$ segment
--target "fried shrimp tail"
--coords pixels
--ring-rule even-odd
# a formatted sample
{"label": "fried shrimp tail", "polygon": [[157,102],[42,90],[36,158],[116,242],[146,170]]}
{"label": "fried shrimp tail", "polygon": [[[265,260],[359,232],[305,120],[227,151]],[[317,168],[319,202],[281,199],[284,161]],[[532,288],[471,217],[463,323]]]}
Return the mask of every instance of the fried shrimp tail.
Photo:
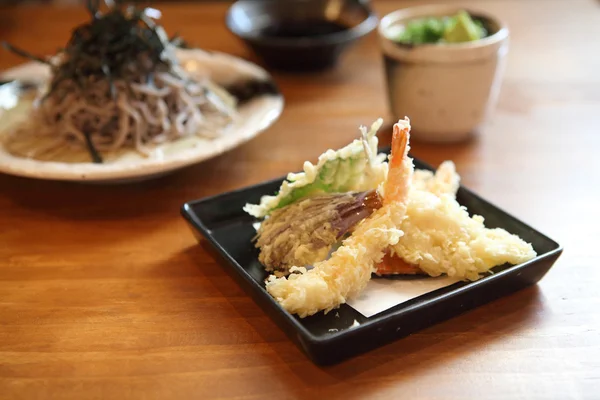
{"label": "fried shrimp tail", "polygon": [[414,170],[413,161],[408,156],[409,147],[408,143],[410,135],[410,127],[408,119],[400,121],[394,125],[393,132],[392,145],[388,175],[384,185],[384,205],[399,202],[403,204],[407,202],[409,190]]}
{"label": "fried shrimp tail", "polygon": [[403,233],[399,228],[405,216],[414,167],[412,161],[408,156],[408,146],[410,126],[408,119],[399,121],[394,127],[392,151],[387,178],[383,186],[383,206],[357,225],[352,235],[344,241],[328,260],[316,263],[313,269],[307,271],[305,268],[292,267],[289,271],[294,272],[288,277],[276,278],[272,275],[267,282],[267,291],[288,311],[303,317],[310,316],[322,310],[326,312],[338,307],[348,299],[359,294],[366,286],[371,277],[375,265],[381,261],[387,248],[397,243]]}

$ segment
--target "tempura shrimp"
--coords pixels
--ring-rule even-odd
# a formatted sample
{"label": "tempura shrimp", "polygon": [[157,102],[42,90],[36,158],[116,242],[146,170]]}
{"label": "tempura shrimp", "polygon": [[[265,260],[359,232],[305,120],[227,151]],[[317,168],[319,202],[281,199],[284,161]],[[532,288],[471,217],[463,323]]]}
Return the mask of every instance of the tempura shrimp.
{"label": "tempura shrimp", "polygon": [[403,234],[398,228],[405,217],[408,200],[408,195],[414,169],[412,161],[408,156],[410,128],[409,119],[399,121],[394,126],[391,155],[387,177],[382,189],[383,206],[358,225],[351,236],[345,240],[329,259],[315,264],[313,269],[307,271],[303,268],[292,267],[289,271],[296,272],[287,277],[278,278],[271,276],[267,283],[267,291],[288,311],[303,317],[312,315],[322,310],[327,312],[346,302],[346,299],[357,295],[366,287],[376,264],[380,262],[389,246],[395,245]]}
{"label": "tempura shrimp", "polygon": [[424,274],[435,277],[443,274],[454,278],[473,281],[488,273],[493,267],[507,263],[515,265],[525,262],[537,255],[531,244],[503,229],[490,229],[485,226],[483,217],[470,214],[456,199],[460,179],[452,162],[446,160],[433,175],[430,171],[416,171],[413,177],[405,218],[399,228],[405,233],[399,241],[390,248],[383,260],[376,267],[376,275],[415,274]]}
{"label": "tempura shrimp", "polygon": [[416,170],[413,176],[412,186],[411,190],[423,190],[432,193],[437,196],[448,195],[455,197],[460,184],[460,176],[457,174],[455,164],[451,161],[447,160],[442,163],[434,173],[427,170]]}
{"label": "tempura shrimp", "polygon": [[[451,161],[444,161],[434,173],[428,170],[415,170],[413,176],[411,190],[409,196],[409,210],[411,201],[414,201],[414,194],[418,191],[424,191],[429,192],[436,196],[442,196],[446,195],[455,198],[460,184],[460,177],[456,172],[455,164]],[[376,267],[375,275],[421,275],[426,274],[418,265],[408,263],[398,256],[388,251],[381,262]],[[406,225],[407,221],[405,220],[401,229],[406,230]],[[405,236],[400,242],[406,238]]]}

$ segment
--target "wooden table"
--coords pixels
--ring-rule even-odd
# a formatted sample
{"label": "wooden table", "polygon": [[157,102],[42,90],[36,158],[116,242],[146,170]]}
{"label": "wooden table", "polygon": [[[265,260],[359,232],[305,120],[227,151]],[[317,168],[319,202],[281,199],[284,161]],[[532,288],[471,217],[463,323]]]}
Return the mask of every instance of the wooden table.
{"label": "wooden table", "polygon": [[[337,70],[312,76],[275,75],[287,100],[286,111],[273,128],[251,142],[216,159],[155,181],[113,187],[38,181],[0,175],[0,398],[145,398],[289,399],[293,398],[446,399],[600,399],[600,316],[598,311],[600,272],[596,255],[600,240],[600,7],[592,0],[494,0],[466,3],[499,15],[511,25],[512,39],[508,67],[497,112],[476,141],[443,147],[413,142],[414,155],[434,164],[453,158],[465,184],[565,245],[565,254],[538,285],[334,367],[314,367],[195,241],[178,213],[182,202],[256,183],[298,168],[305,159],[313,160],[324,148],[338,148],[357,136],[357,127],[383,115],[388,122],[382,67],[374,34],[348,53]],[[4,8],[0,12],[0,37],[44,55],[63,45],[73,24],[85,19],[84,9],[45,7]],[[251,58],[251,54],[225,30],[223,19],[226,3],[164,5],[165,27],[204,47]],[[375,4],[381,14],[412,3],[383,0]],[[15,65],[22,60],[2,51],[0,69]]]}

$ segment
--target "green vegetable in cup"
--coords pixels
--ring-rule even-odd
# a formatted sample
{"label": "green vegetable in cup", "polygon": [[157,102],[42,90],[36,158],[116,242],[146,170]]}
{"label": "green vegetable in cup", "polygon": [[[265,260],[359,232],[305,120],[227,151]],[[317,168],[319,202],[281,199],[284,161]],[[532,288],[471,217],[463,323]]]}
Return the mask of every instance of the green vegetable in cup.
{"label": "green vegetable in cup", "polygon": [[479,20],[474,20],[467,11],[461,10],[456,15],[441,17],[431,17],[416,19],[407,23],[404,29],[394,40],[400,43],[416,45],[425,44],[452,43],[457,43],[473,41],[481,39],[487,36],[487,32],[485,28]]}

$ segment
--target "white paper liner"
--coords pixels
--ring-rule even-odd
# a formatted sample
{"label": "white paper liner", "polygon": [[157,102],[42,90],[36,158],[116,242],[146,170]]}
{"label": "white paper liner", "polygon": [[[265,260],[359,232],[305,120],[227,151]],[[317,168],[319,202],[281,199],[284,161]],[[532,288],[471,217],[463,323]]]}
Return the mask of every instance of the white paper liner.
{"label": "white paper liner", "polygon": [[438,277],[424,277],[422,278],[412,277],[404,279],[372,279],[359,297],[350,300],[346,303],[366,317],[370,317],[393,307],[422,295],[453,284],[459,281],[459,279],[443,276]]}

